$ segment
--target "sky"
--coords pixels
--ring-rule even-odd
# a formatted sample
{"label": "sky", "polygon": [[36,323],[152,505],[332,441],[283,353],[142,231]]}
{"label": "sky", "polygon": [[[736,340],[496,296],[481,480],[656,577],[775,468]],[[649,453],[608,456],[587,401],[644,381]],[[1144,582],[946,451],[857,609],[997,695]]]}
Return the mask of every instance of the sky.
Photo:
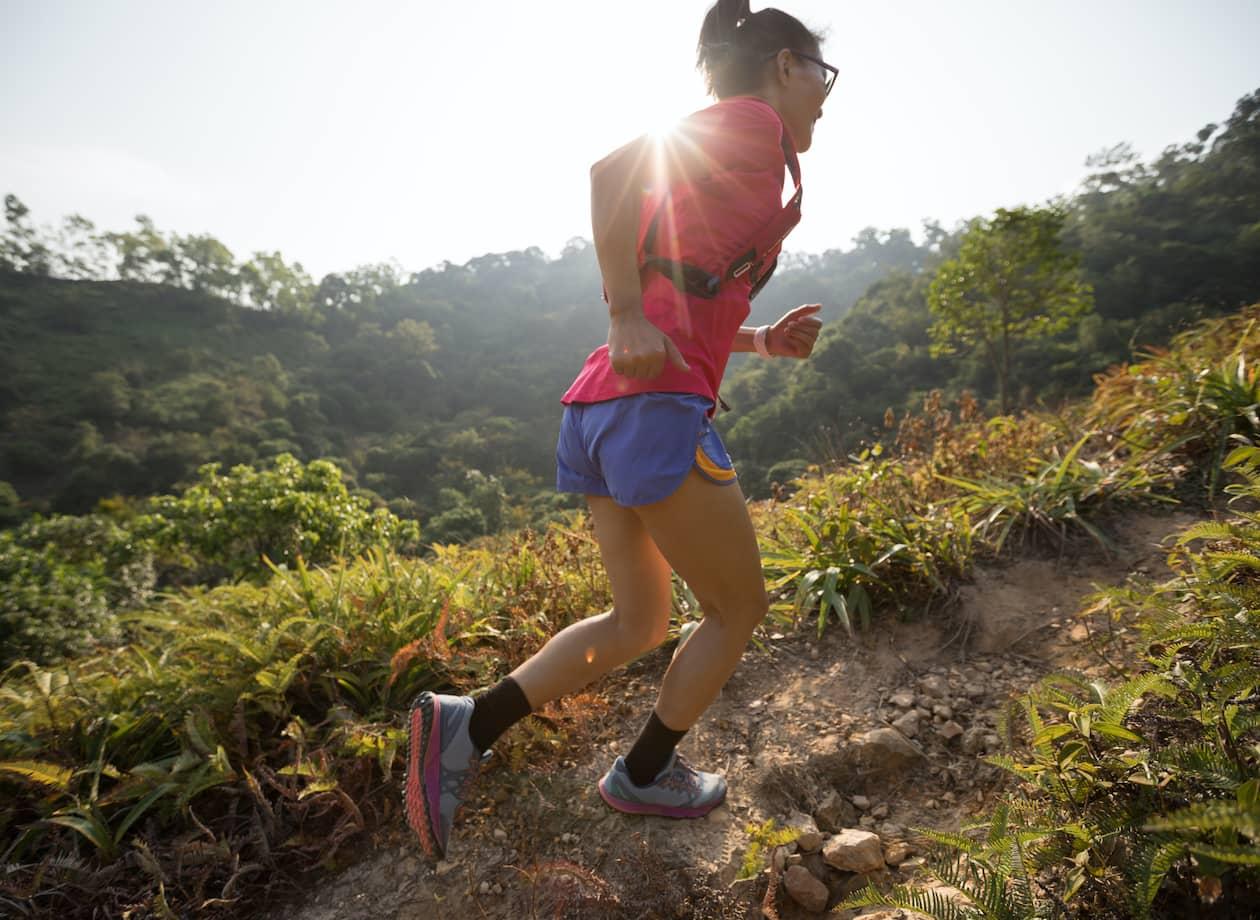
{"label": "sky", "polygon": [[[148,214],[164,232],[213,234],[243,260],[252,252],[277,250],[315,276],[391,259],[409,271],[535,245],[554,257],[571,237],[589,237],[589,166],[612,148],[709,104],[693,59],[705,1],[483,0],[462,3],[301,0],[161,0],[0,0],[0,193],[15,193],[43,224],[77,212],[110,231],[131,228],[136,214]],[[950,4],[916,0],[783,0],[782,8],[827,34],[822,56],[841,71],[803,164],[805,217],[786,245],[798,253],[847,247],[863,227],[919,229],[928,217],[951,225],[995,208],[1042,202],[1079,186],[1087,155],[1126,141],[1146,160],[1230,115],[1238,98],[1260,87],[1260,4],[1253,0],[956,0]]]}

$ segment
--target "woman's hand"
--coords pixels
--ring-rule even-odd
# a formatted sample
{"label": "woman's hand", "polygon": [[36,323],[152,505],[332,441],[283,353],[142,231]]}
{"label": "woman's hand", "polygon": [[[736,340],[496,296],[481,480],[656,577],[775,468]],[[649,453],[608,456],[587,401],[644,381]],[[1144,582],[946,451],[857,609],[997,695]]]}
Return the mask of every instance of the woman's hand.
{"label": "woman's hand", "polygon": [[615,373],[626,377],[640,379],[651,379],[661,375],[666,360],[682,370],[690,370],[689,366],[672,340],[643,316],[640,311],[624,316],[614,315],[611,321],[608,341],[610,362]]}
{"label": "woman's hand", "polygon": [[766,337],[766,348],[772,355],[788,357],[805,358],[810,355],[823,323],[815,316],[821,309],[821,304],[808,304],[791,310],[771,326]]}

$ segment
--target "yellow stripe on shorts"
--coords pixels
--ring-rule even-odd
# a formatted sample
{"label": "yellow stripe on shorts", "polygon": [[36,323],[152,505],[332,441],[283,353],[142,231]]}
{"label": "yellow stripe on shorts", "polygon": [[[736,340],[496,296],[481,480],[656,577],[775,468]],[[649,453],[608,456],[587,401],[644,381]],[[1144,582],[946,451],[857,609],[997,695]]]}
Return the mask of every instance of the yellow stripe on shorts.
{"label": "yellow stripe on shorts", "polygon": [[702,447],[698,446],[696,452],[695,463],[699,470],[711,479],[720,482],[728,482],[736,479],[737,475],[735,469],[728,469],[717,466],[704,451]]}

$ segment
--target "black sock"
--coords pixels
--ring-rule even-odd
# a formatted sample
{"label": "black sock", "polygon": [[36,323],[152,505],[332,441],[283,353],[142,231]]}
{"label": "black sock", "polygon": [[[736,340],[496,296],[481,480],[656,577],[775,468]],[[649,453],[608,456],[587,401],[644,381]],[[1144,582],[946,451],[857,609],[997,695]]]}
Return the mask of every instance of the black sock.
{"label": "black sock", "polygon": [[530,704],[520,686],[510,676],[504,678],[488,691],[474,698],[474,710],[469,723],[470,736],[477,749],[484,752],[509,728],[532,711]]}
{"label": "black sock", "polygon": [[625,763],[632,782],[639,787],[650,785],[666,764],[678,743],[686,733],[687,729],[680,731],[668,728],[653,711],[647,723],[626,758]]}

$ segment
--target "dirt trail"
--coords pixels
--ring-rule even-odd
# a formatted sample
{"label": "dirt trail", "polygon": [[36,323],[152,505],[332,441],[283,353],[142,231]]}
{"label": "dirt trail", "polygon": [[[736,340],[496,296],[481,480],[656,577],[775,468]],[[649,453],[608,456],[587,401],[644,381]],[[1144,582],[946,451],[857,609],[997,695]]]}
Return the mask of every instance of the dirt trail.
{"label": "dirt trail", "polygon": [[[1106,674],[1076,613],[1083,598],[1100,586],[1122,583],[1131,572],[1159,577],[1166,570],[1161,540],[1198,520],[1188,513],[1132,514],[1111,525],[1119,550],[1110,558],[1087,546],[1062,559],[1032,559],[981,568],[961,591],[959,608],[945,622],[883,623],[852,641],[834,626],[819,641],[811,630],[771,641],[767,652],[750,650],[730,682],[679,748],[695,765],[727,774],[728,801],[704,820],[684,821],[612,813],[600,800],[594,784],[615,755],[626,750],[649,713],[671,650],[663,648],[604,680],[596,689],[608,711],[586,722],[569,749],[519,772],[497,763],[486,772],[452,837],[449,859],[435,867],[424,863],[400,815],[363,847],[364,858],[295,903],[270,914],[268,920],[306,920],[573,917],[759,917],[766,875],[733,884],[749,843],[748,825],[774,818],[782,825],[794,811],[813,816],[824,833],[847,825],[877,833],[890,857],[908,874],[916,862],[913,827],[953,828],[983,811],[1002,783],[998,771],[980,759],[998,748],[997,717],[1004,704],[1048,671],[1068,666]],[[850,756],[864,731],[894,724],[924,755],[896,771],[856,763]],[[820,868],[820,857],[808,855],[804,866],[829,877],[829,903],[863,878]],[[783,920],[813,916],[780,891],[776,904]]]}

